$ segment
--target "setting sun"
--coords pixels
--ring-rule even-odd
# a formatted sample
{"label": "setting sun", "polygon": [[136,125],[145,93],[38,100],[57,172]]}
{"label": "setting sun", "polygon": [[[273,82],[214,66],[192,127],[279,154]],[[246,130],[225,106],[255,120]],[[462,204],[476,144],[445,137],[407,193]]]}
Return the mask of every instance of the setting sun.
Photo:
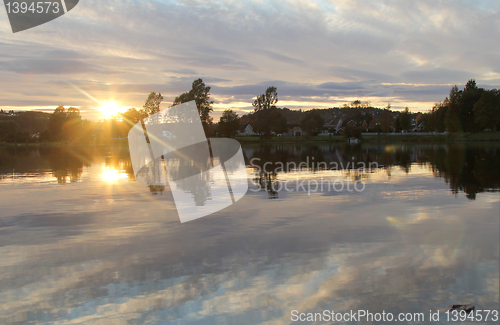
{"label": "setting sun", "polygon": [[117,114],[125,111],[125,109],[124,108],[119,106],[116,102],[112,101],[110,101],[108,102],[103,104],[99,109],[102,113],[103,115],[103,117],[108,118],[113,116]]}

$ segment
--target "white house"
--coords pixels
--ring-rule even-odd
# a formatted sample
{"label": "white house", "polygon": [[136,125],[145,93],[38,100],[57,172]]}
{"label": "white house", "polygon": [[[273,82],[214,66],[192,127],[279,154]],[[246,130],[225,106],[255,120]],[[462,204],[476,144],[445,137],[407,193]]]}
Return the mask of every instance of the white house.
{"label": "white house", "polygon": [[241,136],[252,136],[257,135],[259,134],[255,133],[251,125],[249,123],[245,128],[243,132],[238,132],[238,135]]}
{"label": "white house", "polygon": [[342,130],[343,119],[341,118],[337,118],[335,119],[328,121],[330,122],[325,123],[323,127],[326,129],[336,129],[334,130],[338,132],[341,128]]}
{"label": "white house", "polygon": [[424,127],[423,123],[417,123],[413,124],[411,129],[409,130],[412,132],[421,132],[423,129],[423,125]]}
{"label": "white house", "polygon": [[300,136],[307,135],[307,132],[303,131],[300,127],[295,127],[292,131],[292,135],[295,136]]}

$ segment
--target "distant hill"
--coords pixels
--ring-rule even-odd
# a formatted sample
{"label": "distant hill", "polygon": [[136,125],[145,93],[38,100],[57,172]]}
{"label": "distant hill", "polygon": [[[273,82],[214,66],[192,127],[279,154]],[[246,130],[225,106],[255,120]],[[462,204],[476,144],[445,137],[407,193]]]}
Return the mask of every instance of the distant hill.
{"label": "distant hill", "polygon": [[8,112],[4,111],[0,111],[0,120],[10,120],[16,122],[19,126],[18,132],[28,132],[31,134],[35,134],[43,131],[47,129],[49,118],[51,114],[42,112],[32,111],[20,111],[14,112],[12,111]]}
{"label": "distant hill", "polygon": [[[365,120],[369,124],[372,119],[381,117],[384,109],[373,107],[337,107],[321,109],[314,109],[322,115],[326,123],[341,118],[344,120],[354,120],[358,122]],[[293,110],[286,108],[277,108],[287,120],[288,127],[291,127],[300,125],[300,121],[306,111],[307,110]],[[243,127],[254,122],[254,112],[246,114],[241,117],[240,123]],[[394,118],[399,113],[395,111],[392,111]]]}

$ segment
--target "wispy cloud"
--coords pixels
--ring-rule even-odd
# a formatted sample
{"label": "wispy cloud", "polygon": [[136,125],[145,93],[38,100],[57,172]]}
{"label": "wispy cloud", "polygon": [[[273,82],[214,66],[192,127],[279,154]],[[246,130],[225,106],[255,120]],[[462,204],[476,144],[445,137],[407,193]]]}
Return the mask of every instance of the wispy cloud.
{"label": "wispy cloud", "polygon": [[[81,3],[67,15],[55,21],[21,33],[11,34],[5,12],[0,12],[0,83],[9,85],[0,89],[0,96],[23,108],[23,101],[47,103],[49,97],[37,95],[44,92],[57,94],[57,102],[92,106],[88,99],[82,98],[70,87],[51,88],[55,82],[66,81],[89,86],[86,90],[97,98],[116,98],[125,106],[140,106],[149,91],[161,92],[169,103],[180,92],[189,90],[192,81],[200,76],[211,87],[215,99],[233,100],[236,108],[244,100],[250,105],[252,97],[264,92],[267,86],[274,85],[284,100],[321,104],[330,101],[332,106],[355,97],[365,100],[375,98],[375,104],[391,102],[421,110],[429,109],[433,102],[443,100],[452,84],[462,84],[474,77],[479,83],[496,87],[500,86],[499,43],[491,41],[500,38],[500,3],[489,1],[476,2],[447,0],[406,2],[384,1],[319,1],[306,2],[295,0],[274,2],[236,1],[106,1],[89,0]],[[21,99],[22,88],[37,90]],[[434,85],[425,88],[416,84]]]}

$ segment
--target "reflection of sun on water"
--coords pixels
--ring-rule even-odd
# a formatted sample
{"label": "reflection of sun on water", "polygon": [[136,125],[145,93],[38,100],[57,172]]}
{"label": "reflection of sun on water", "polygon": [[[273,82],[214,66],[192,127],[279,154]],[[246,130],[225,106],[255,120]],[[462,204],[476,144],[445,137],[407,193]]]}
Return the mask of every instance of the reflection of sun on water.
{"label": "reflection of sun on water", "polygon": [[126,110],[126,108],[120,107],[117,103],[113,101],[109,101],[109,102],[103,104],[99,109],[102,113],[104,117],[108,118],[113,116]]}
{"label": "reflection of sun on water", "polygon": [[120,172],[116,170],[112,169],[107,169],[103,171],[100,178],[107,182],[114,182],[120,180],[118,179],[123,179],[127,178],[127,174],[124,172]]}

